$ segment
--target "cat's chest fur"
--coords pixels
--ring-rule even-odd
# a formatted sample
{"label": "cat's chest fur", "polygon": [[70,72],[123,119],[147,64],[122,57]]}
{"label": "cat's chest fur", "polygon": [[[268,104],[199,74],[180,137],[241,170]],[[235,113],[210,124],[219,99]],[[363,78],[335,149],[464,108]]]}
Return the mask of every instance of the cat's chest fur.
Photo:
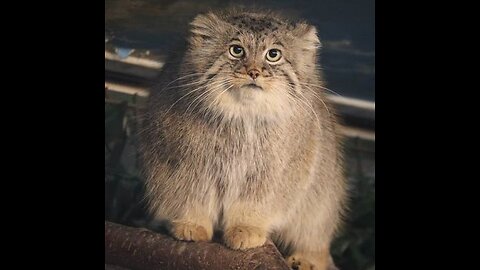
{"label": "cat's chest fur", "polygon": [[281,129],[278,127],[259,127],[249,122],[242,127],[236,129],[233,136],[230,134],[220,140],[221,144],[217,149],[221,154],[222,158],[217,160],[216,164],[214,164],[216,176],[215,181],[218,186],[218,191],[220,196],[225,194],[230,198],[243,198],[248,197],[252,194],[268,194],[272,184],[281,180],[283,173],[286,169],[286,165],[285,161],[288,160],[286,138],[281,136]]}
{"label": "cat's chest fur", "polygon": [[184,152],[188,159],[198,162],[195,169],[201,171],[202,175],[216,183],[219,189],[231,189],[240,193],[246,189],[262,186],[271,178],[278,177],[285,168],[285,163],[288,147],[288,136],[285,132],[285,127],[275,124],[252,121],[248,119],[236,120],[214,126],[204,123],[197,123],[203,131],[189,138],[190,149]]}

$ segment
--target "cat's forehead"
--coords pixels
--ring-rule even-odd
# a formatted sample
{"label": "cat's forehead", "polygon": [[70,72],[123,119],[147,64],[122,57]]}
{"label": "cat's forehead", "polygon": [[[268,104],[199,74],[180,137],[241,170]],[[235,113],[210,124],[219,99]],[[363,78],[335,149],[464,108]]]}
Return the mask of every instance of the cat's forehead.
{"label": "cat's forehead", "polygon": [[256,35],[266,36],[277,30],[286,26],[286,23],[274,17],[268,16],[263,16],[258,14],[254,14],[242,13],[244,14],[233,15],[228,18],[228,22],[232,25],[239,30],[243,32],[248,32],[258,34]]}

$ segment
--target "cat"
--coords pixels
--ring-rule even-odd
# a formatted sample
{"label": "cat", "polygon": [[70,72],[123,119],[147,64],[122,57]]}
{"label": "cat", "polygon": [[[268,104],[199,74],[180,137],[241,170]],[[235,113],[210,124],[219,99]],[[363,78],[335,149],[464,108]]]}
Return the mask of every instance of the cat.
{"label": "cat", "polygon": [[302,21],[291,21],[273,12],[259,12],[234,9],[197,15],[191,23],[186,49],[179,63],[166,66],[158,87],[152,91],[142,136],[141,152],[146,180],[146,196],[151,213],[159,220],[168,221],[170,234],[176,239],[188,241],[211,241],[216,228],[222,230],[224,244],[229,248],[243,250],[263,245],[267,238],[271,238],[285,257],[289,266],[295,269],[336,269],[329,251],[331,242],[340,224],[346,209],[347,187],[343,172],[341,137],[336,129],[337,116],[325,97],[322,75],[317,65],[318,52],[321,44],[315,27]]}

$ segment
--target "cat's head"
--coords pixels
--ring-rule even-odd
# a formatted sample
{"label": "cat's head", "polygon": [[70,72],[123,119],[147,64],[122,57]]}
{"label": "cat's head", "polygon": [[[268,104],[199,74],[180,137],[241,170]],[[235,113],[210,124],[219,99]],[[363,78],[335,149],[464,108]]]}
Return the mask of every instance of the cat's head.
{"label": "cat's head", "polygon": [[186,56],[185,62],[189,67],[189,72],[201,74],[200,78],[208,87],[203,90],[208,92],[200,99],[212,109],[235,115],[249,111],[253,113],[264,113],[279,112],[292,106],[292,102],[297,102],[302,99],[301,86],[318,73],[316,71],[317,52],[320,44],[315,27],[302,22],[291,22],[271,13],[258,13],[229,11],[224,13],[210,13],[199,15],[191,22],[191,35],[189,39],[190,48]]}

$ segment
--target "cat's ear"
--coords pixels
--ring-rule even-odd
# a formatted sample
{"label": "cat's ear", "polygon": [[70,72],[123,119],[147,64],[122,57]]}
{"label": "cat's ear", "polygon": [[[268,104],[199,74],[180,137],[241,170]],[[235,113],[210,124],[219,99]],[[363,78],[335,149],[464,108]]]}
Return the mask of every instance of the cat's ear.
{"label": "cat's ear", "polygon": [[190,24],[191,26],[190,31],[193,35],[193,37],[202,38],[210,38],[215,36],[218,32],[224,30],[222,29],[226,27],[226,23],[213,13],[209,12],[210,13],[197,15],[194,20]]}
{"label": "cat's ear", "polygon": [[320,48],[321,47],[321,43],[318,36],[316,27],[305,23],[298,23],[296,26],[294,31],[298,41],[300,41],[299,44],[303,49],[310,50],[316,50]]}

